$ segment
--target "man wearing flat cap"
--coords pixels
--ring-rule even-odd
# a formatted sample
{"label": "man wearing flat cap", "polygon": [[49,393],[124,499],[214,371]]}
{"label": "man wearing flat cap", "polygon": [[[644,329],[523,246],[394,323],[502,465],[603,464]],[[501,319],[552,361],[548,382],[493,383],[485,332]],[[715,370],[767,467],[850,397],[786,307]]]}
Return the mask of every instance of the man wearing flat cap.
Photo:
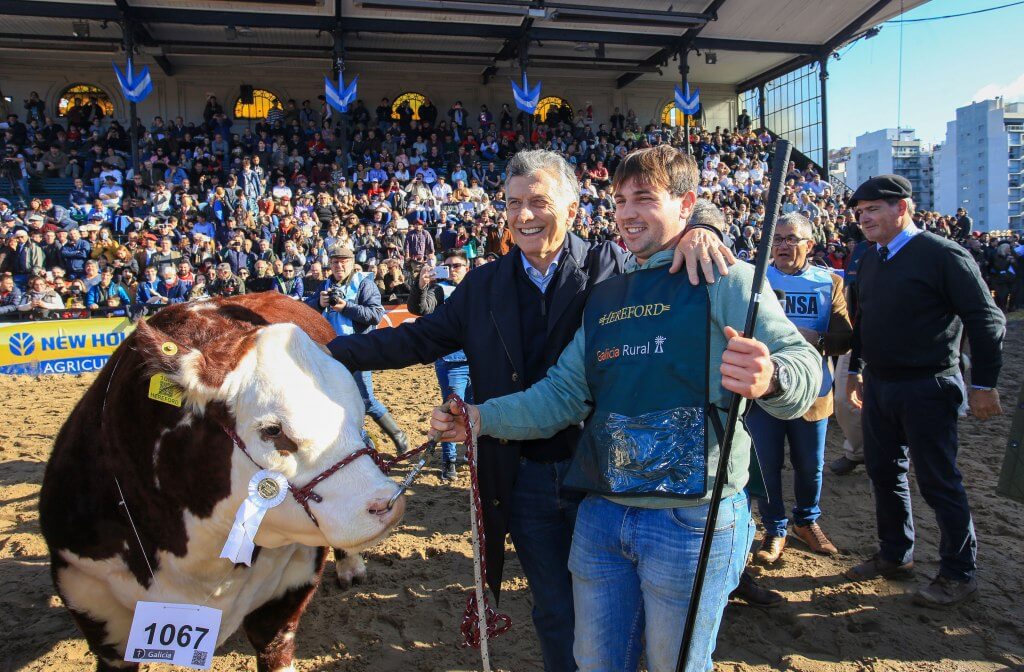
{"label": "man wearing flat cap", "polygon": [[[379,290],[374,281],[373,274],[355,270],[354,252],[346,246],[338,244],[328,250],[330,274],[305,301],[311,307],[321,312],[339,336],[367,333],[374,330],[385,314]],[[407,437],[383,403],[374,396],[372,372],[353,370],[352,373],[367,412],[394,443],[401,454],[409,449]]]}
{"label": "man wearing flat cap", "polygon": [[982,421],[1002,413],[996,386],[1002,362],[1001,351],[1006,322],[992,298],[971,255],[957,244],[916,227],[913,222],[914,206],[910,182],[898,175],[879,175],[860,185],[849,202],[865,236],[873,245],[862,257],[856,289],[853,348],[846,393],[852,406],[862,409],[865,464],[873,486],[880,551],[845,574],[851,580],[908,578],[913,573],[914,531],[908,480],[909,462],[912,458],[920,491],[936,516],[940,533],[939,575],[914,595],[915,603],[931,607],[950,607],[972,597],[977,592],[976,569],[977,544],[969,504],[956,462],[958,410],[964,398],[964,384],[958,370],[961,335],[966,331],[973,353],[971,388],[967,396],[972,414]]}

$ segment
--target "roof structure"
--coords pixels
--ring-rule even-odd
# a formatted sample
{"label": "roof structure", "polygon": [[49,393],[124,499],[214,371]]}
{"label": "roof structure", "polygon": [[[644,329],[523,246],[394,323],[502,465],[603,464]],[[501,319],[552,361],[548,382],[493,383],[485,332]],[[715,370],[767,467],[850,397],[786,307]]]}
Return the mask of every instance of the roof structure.
{"label": "roof structure", "polygon": [[[190,59],[215,56],[227,59],[257,55],[323,59],[342,57],[349,63],[447,64],[454,67],[476,69],[485,83],[502,67],[528,59],[530,71],[550,69],[572,71],[574,75],[612,77],[620,90],[641,78],[680,79],[676,67],[669,65],[681,51],[689,52],[690,81],[726,85],[741,91],[822,58],[900,11],[901,0],[631,0],[630,4],[607,0],[0,0],[0,49],[43,49],[56,52],[114,51],[122,44],[126,25],[135,43],[169,76]],[[928,0],[902,0],[906,11]]]}

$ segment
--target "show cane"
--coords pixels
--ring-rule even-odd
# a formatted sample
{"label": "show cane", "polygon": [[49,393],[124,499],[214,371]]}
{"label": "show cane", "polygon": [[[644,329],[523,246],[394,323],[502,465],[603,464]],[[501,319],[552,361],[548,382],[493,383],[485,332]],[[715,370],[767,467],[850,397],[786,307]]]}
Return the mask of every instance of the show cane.
{"label": "show cane", "polygon": [[[689,662],[698,611],[708,563],[729,463],[733,439],[743,397],[734,393],[730,403],[711,498],[688,610],[676,665],[676,672],[684,672]],[[743,335],[749,338],[753,335],[770,253],[770,245],[776,226],[791,149],[791,145],[788,141],[780,139],[776,141],[766,213],[757,250],[757,256],[752,285],[752,293],[748,306]]]}

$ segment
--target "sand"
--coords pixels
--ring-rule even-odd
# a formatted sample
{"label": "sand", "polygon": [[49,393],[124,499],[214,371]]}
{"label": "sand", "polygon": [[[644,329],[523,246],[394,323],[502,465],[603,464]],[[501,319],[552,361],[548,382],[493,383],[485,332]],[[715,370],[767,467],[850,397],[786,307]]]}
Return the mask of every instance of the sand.
{"label": "sand", "polygon": [[[984,424],[969,418],[961,424],[961,459],[979,536],[980,599],[947,612],[913,606],[910,593],[936,571],[938,531],[931,512],[915,491],[918,577],[914,582],[849,584],[838,575],[874,550],[874,506],[863,469],[841,479],[826,472],[821,524],[842,551],[840,557],[823,559],[792,543],[779,567],[757,570],[766,585],[784,592],[790,603],[772,613],[737,605],[728,608],[718,641],[716,671],[749,672],[781,669],[811,672],[880,671],[988,671],[1024,669],[1024,542],[1020,527],[1024,506],[994,494],[1010,424],[1008,416]],[[459,648],[458,626],[472,578],[466,474],[463,470],[454,486],[441,485],[435,468],[426,472],[413,488],[405,520],[389,538],[366,553],[369,582],[344,591],[326,580],[303,618],[297,640],[297,669],[389,672],[480,669],[478,652]],[[38,528],[37,499],[45,463],[56,432],[93,377],[84,376],[0,377],[0,633],[0,670],[67,672],[92,669],[95,662],[54,592],[50,581],[47,550]],[[490,644],[495,669],[523,672],[543,669],[529,614],[530,593],[510,546],[501,607],[514,621],[513,630]],[[426,416],[438,393],[432,367],[376,375],[377,391],[407,432],[421,438]],[[1011,323],[1001,388],[1004,404],[1015,399],[1024,371],[1024,322]],[[239,633],[218,650],[213,670],[256,670],[251,648]],[[842,438],[836,427],[830,427],[827,460],[838,456]]]}

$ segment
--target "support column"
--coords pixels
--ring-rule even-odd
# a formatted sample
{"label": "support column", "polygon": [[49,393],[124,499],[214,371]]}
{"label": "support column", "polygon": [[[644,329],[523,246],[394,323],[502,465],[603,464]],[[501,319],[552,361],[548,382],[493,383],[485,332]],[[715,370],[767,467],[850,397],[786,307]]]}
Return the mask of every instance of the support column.
{"label": "support column", "polygon": [[[520,41],[518,48],[518,55],[521,72],[521,75],[527,72],[529,57],[529,38],[524,36]],[[534,114],[527,114],[527,121],[526,136],[527,144],[527,149],[532,149],[532,133]]]}
{"label": "support column", "polygon": [[828,139],[827,93],[827,85],[828,73],[827,69],[829,56],[827,53],[819,62],[820,99],[821,135],[822,167],[824,171],[824,177],[827,182],[831,183],[829,168],[829,161],[828,154],[829,150]]}
{"label": "support column", "polygon": [[[343,154],[343,165],[339,167],[347,173],[350,166],[349,156],[350,142],[350,135],[349,123],[350,113],[343,113],[334,109],[332,114],[337,115],[336,132],[340,141]],[[345,66],[345,56],[344,33],[339,22],[332,33],[333,39],[332,66],[333,79],[336,84],[340,74],[344,72]]]}
{"label": "support column", "polygon": [[766,92],[765,85],[762,81],[757,88],[759,115],[759,128],[763,129],[767,128],[766,123]]}
{"label": "support column", "polygon": [[[139,157],[137,121],[137,106],[135,102],[129,101],[129,129],[132,175],[139,171]],[[123,13],[121,24],[124,50],[127,58],[134,60],[134,23]],[[128,76],[133,76],[129,71]]]}
{"label": "support column", "polygon": [[[679,70],[682,82],[682,88],[684,92],[688,90],[688,75],[689,71],[688,60],[689,48],[682,48],[678,53]],[[690,115],[684,113],[684,122],[685,144],[686,153],[692,155],[692,151],[690,139]]]}

